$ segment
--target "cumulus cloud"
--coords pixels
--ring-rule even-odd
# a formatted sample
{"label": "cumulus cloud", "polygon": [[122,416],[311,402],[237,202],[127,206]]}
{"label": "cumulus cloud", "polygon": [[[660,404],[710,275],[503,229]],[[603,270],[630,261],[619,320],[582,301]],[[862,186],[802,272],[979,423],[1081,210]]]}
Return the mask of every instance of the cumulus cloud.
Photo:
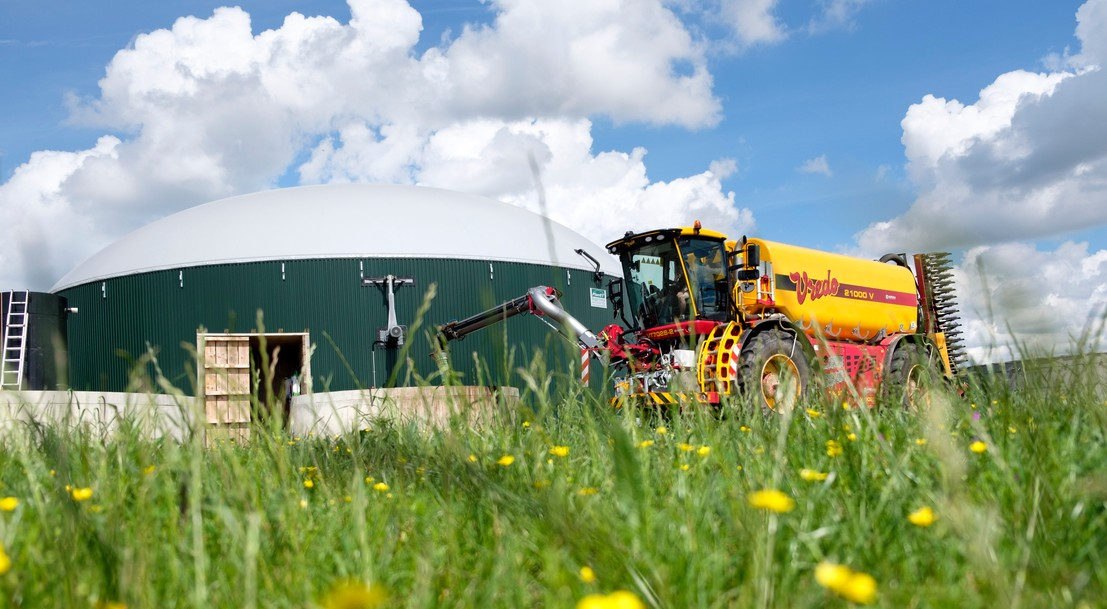
{"label": "cumulus cloud", "polygon": [[773,13],[779,0],[721,0],[720,11],[723,22],[731,28],[736,35],[739,46],[743,48],[759,44],[770,44],[779,42],[787,38],[786,26]]}
{"label": "cumulus cloud", "polygon": [[808,160],[796,169],[802,173],[812,173],[824,175],[826,177],[832,177],[832,173],[825,154]]}
{"label": "cumulus cloud", "polygon": [[819,0],[821,12],[809,22],[806,29],[810,33],[815,34],[836,29],[851,29],[854,25],[854,17],[870,0]]}
{"label": "cumulus cloud", "polygon": [[870,225],[857,235],[858,243],[868,252],[970,248],[960,272],[966,278],[960,294],[971,303],[965,313],[976,356],[996,357],[984,347],[1022,341],[1037,347],[1065,345],[1084,331],[1088,314],[1103,311],[1103,262],[1107,252],[1088,252],[1086,244],[1066,242],[1054,251],[1038,251],[1029,241],[1107,224],[1107,104],[1107,73],[1100,67],[1107,59],[1107,0],[1090,0],[1078,10],[1076,34],[1082,45],[1080,53],[1066,58],[1060,70],[1038,74],[1021,70],[999,75],[971,105],[930,95],[909,108],[902,123],[908,174],[920,194],[904,215]]}
{"label": "cumulus cloud", "polygon": [[858,234],[858,241],[876,251],[898,243],[911,247],[962,247],[1063,234],[1068,231],[1107,223],[1107,104],[1107,72],[1098,67],[1107,57],[1100,56],[1107,41],[1107,0],[1091,0],[1078,11],[1077,37],[1082,41],[1081,68],[1051,73],[1012,72],[1001,75],[983,90],[973,105],[928,95],[919,103],[911,106],[902,122],[908,173],[922,193],[905,214],[892,220],[873,224]]}
{"label": "cumulus cloud", "polygon": [[1089,252],[1087,243],[1066,242],[1055,250],[1044,250],[1030,244],[1016,242],[970,249],[956,277],[960,291],[966,341],[971,359],[980,362],[1003,361],[1024,357],[1067,353],[1082,342],[1087,349],[1100,350],[1107,348],[1107,338],[1100,333],[1107,310],[1107,249]]}
{"label": "cumulus cloud", "polygon": [[249,15],[239,8],[219,8],[208,18],[184,17],[168,28],[140,35],[108,64],[97,97],[70,100],[72,121],[110,133],[88,151],[35,153],[0,189],[0,208],[19,230],[23,242],[0,253],[0,283],[43,289],[82,258],[122,234],[160,216],[216,198],[270,187],[290,171],[305,183],[360,181],[425,184],[483,194],[532,207],[537,199],[527,158],[533,156],[541,169],[550,215],[601,241],[636,217],[663,210],[651,223],[686,223],[691,215],[739,231],[753,226],[749,211],[739,210],[719,182],[734,165],[722,158],[698,175],[652,183],[645,168],[645,150],[593,152],[590,117],[603,116],[617,125],[630,122],[698,129],[714,125],[722,118],[702,44],[662,0],[535,2],[500,0],[490,3],[495,15],[490,24],[469,26],[421,54],[415,50],[422,30],[421,15],[404,0],[349,0],[351,18],[347,24],[332,18],[289,14],[279,28],[253,34]]}

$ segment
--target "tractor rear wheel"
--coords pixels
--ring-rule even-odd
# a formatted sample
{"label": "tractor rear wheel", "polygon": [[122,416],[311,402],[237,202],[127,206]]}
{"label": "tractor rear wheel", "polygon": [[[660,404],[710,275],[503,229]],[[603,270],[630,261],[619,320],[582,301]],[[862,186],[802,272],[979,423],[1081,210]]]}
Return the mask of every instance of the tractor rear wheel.
{"label": "tractor rear wheel", "polygon": [[795,407],[804,395],[810,382],[810,371],[807,359],[797,337],[782,330],[773,329],[753,335],[740,353],[738,380],[740,392],[755,399],[766,413],[787,411]]}
{"label": "tractor rear wheel", "polygon": [[897,405],[906,410],[918,410],[928,407],[932,396],[931,391],[938,377],[937,363],[931,350],[917,343],[909,343],[898,346],[891,356],[882,385],[882,391],[886,405]]}

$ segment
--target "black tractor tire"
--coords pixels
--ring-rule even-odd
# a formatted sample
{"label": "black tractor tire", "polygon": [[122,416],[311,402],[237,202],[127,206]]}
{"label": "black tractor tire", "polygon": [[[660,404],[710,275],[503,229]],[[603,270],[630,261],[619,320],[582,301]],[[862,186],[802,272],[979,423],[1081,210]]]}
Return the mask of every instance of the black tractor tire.
{"label": "black tractor tire", "polygon": [[801,341],[806,339],[778,329],[761,332],[751,337],[742,350],[739,358],[738,385],[739,391],[757,403],[765,413],[783,412],[796,407],[807,393],[811,382],[811,369]]}
{"label": "black tractor tire", "polygon": [[933,395],[932,391],[938,382],[940,377],[937,361],[933,351],[924,345],[916,343],[905,343],[897,346],[890,359],[882,382],[881,391],[884,404],[901,408],[910,411],[923,409],[929,406]]}

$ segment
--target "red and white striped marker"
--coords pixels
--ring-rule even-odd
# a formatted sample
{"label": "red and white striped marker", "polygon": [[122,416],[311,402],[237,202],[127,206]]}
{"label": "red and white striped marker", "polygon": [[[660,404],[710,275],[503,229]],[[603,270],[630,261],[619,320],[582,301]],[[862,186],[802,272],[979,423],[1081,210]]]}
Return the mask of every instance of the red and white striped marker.
{"label": "red and white striped marker", "polygon": [[582,349],[581,352],[581,380],[582,384],[587,385],[589,384],[590,376],[590,359],[588,350]]}
{"label": "red and white striped marker", "polygon": [[729,366],[730,380],[735,381],[738,375],[738,366],[740,350],[740,344],[735,344],[732,348],[729,361]]}

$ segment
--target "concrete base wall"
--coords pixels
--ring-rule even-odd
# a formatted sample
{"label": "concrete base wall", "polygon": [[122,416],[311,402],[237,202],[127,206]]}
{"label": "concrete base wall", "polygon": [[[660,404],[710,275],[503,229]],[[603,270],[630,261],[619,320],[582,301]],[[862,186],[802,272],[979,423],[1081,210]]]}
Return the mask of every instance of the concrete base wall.
{"label": "concrete base wall", "polygon": [[329,435],[345,433],[368,427],[374,420],[386,419],[399,423],[441,428],[452,423],[477,427],[510,421],[519,400],[518,388],[472,386],[440,387],[410,387],[334,392],[299,396],[292,402],[290,428],[293,434],[304,435],[310,432]]}
{"label": "concrete base wall", "polygon": [[192,414],[196,412],[197,402],[194,397],[114,392],[62,391],[32,391],[10,392],[0,392],[0,430],[9,431],[20,425],[35,423],[67,427],[78,427],[106,436],[115,432],[123,420],[129,420],[139,427],[146,436],[153,438],[168,436],[181,440],[187,437]]}
{"label": "concrete base wall", "polygon": [[[363,428],[382,418],[400,424],[412,423],[424,428],[443,427],[453,423],[475,427],[510,421],[519,400],[519,390],[512,387],[463,386],[459,387],[410,387],[322,393],[297,396],[291,404],[289,431],[296,436],[342,434]],[[194,397],[130,393],[71,391],[0,392],[0,433],[33,423],[83,429],[106,436],[116,432],[124,419],[137,425],[147,437],[156,438],[167,436],[180,440],[187,438],[193,416],[203,416],[203,407]]]}

